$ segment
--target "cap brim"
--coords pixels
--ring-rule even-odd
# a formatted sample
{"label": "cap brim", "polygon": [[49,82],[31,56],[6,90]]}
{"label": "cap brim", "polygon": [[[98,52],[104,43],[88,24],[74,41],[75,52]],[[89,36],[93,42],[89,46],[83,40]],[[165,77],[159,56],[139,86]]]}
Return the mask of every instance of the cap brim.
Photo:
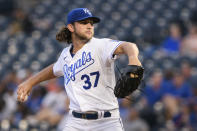
{"label": "cap brim", "polygon": [[85,17],[81,19],[76,20],[78,21],[85,20],[85,19],[89,19],[89,18],[93,20],[94,23],[99,23],[100,22],[100,18],[93,16],[89,17],[91,16],[87,17]]}

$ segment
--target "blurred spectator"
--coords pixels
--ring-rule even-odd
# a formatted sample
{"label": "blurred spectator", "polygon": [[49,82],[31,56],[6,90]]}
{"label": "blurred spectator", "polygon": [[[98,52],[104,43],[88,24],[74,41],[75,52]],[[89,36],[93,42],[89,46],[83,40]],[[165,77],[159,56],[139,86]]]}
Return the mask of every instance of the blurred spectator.
{"label": "blurred spectator", "polygon": [[17,72],[12,71],[14,72],[10,72],[2,79],[4,80],[0,81],[0,88],[1,86],[0,90],[0,94],[1,96],[5,93],[7,92],[7,88],[13,86],[11,87],[16,86],[17,86],[17,83],[18,79],[16,73]]}
{"label": "blurred spectator", "polygon": [[186,99],[192,96],[192,90],[190,84],[189,85],[188,81],[185,80],[184,77],[180,71],[177,71],[177,73],[176,71],[173,79],[173,83],[171,92],[168,92],[171,94],[176,97]]}
{"label": "blurred spectator", "polygon": [[158,129],[159,123],[157,115],[154,109],[148,106],[146,106],[141,110],[140,111],[138,110],[140,117],[141,118],[147,123],[151,131],[157,131]]}
{"label": "blurred spectator", "polygon": [[178,105],[179,110],[178,111],[173,117],[172,119],[174,123],[174,125],[176,128],[177,129],[181,130],[183,128],[189,128],[189,115],[190,113],[188,105],[189,104],[181,103]]}
{"label": "blurred spectator", "polygon": [[[43,121],[49,122],[48,123],[52,126],[54,126],[58,124],[63,117],[63,116],[68,110],[68,99],[65,91],[63,86],[57,85],[56,84],[56,88],[53,90],[48,92],[44,98],[41,105],[41,109],[37,112],[35,116],[31,116],[28,118],[30,123],[33,124],[37,124]],[[50,81],[57,82],[56,80],[52,80]]]}
{"label": "blurred spectator", "polygon": [[27,102],[26,103],[26,104],[31,111],[33,115],[34,114],[38,112],[39,112],[41,105],[42,101],[44,97],[47,93],[46,87],[42,86],[37,86],[39,87],[34,88],[31,95],[29,97]]}
{"label": "blurred spectator", "polygon": [[137,110],[134,108],[130,108],[129,110],[129,114],[128,114],[126,119],[123,120],[123,123],[125,131],[149,131],[149,128],[145,121],[139,117],[139,113],[138,110]]}
{"label": "blurred spectator", "polygon": [[197,130],[197,123],[196,125],[197,121],[197,80],[196,82],[197,79],[195,79],[195,82],[193,86],[193,96],[191,100],[190,98],[189,108],[190,106],[189,110],[190,108],[189,121],[190,126],[194,131]]}
{"label": "blurred spectator", "polygon": [[18,103],[18,106],[14,107],[16,108],[16,110],[12,116],[11,119],[12,117],[11,122],[14,126],[18,126],[18,125],[20,121],[20,120],[28,118],[27,117],[29,113],[30,115],[29,108],[24,104],[26,103]]}
{"label": "blurred spectator", "polygon": [[5,105],[2,110],[1,113],[2,111],[2,119],[10,119],[15,111],[16,109],[17,104],[16,103],[16,97],[15,90],[17,86],[17,80],[18,80],[15,72],[10,72],[12,73],[8,73],[8,74],[4,79],[1,87],[2,92],[1,96],[3,99]]}
{"label": "blurred spectator", "polygon": [[[62,77],[56,80],[51,80],[46,83],[47,91],[49,91],[49,92],[57,90],[57,88],[62,87],[63,89],[64,85],[63,83],[62,85]],[[63,78],[63,80],[64,80],[64,79]]]}
{"label": "blurred spectator", "polygon": [[179,53],[180,48],[180,44],[184,33],[184,28],[183,24],[184,25],[182,21],[178,20],[176,20],[172,21],[169,25],[169,29],[167,30],[169,30],[167,38],[164,40],[161,46],[161,47],[164,51],[166,54],[173,53]]}
{"label": "blurred spectator", "polygon": [[185,80],[186,81],[192,84],[193,80],[192,71],[192,67],[189,61],[183,61],[181,64],[181,72]]}
{"label": "blurred spectator", "polygon": [[182,55],[193,56],[197,56],[197,43],[196,45],[197,41],[197,11],[195,11],[191,14],[190,18],[190,22],[188,26],[189,26],[188,29],[188,33],[187,35],[183,40],[181,44],[181,53]]}
{"label": "blurred spectator", "polygon": [[5,102],[5,106],[3,111],[2,111],[3,113],[3,117],[4,115],[3,119],[7,119],[11,118],[13,114],[16,110],[17,104],[16,97],[16,93],[14,93],[16,88],[15,84],[14,86],[9,86],[7,87],[7,91],[3,96],[3,98]]}
{"label": "blurred spectator", "polygon": [[177,104],[179,104],[177,100],[172,96],[168,94],[163,97],[162,101],[164,105],[165,111],[164,110],[165,114],[165,119],[168,120],[172,120],[173,117],[178,114],[180,110],[179,109],[179,105]]}
{"label": "blurred spectator", "polygon": [[130,107],[131,107],[131,100],[125,99],[119,99],[119,103],[120,107],[119,106],[120,114],[121,118],[124,119],[128,116]]}
{"label": "blurred spectator", "polygon": [[166,91],[168,87],[166,83],[164,81],[163,75],[161,71],[160,70],[156,70],[155,73],[154,71],[147,85],[144,90],[146,99],[148,103],[146,103],[150,106],[153,106],[154,104],[160,100],[161,100],[162,96]]}
{"label": "blurred spectator", "polygon": [[8,30],[10,35],[11,35],[15,34],[19,32],[23,32],[27,34],[29,34],[33,31],[34,27],[32,21],[26,13],[20,9],[16,9],[13,14],[14,16],[14,20],[11,24]]}
{"label": "blurred spectator", "polygon": [[176,117],[181,117],[178,115],[181,115],[181,106],[185,107],[184,106],[183,104],[187,104],[189,100],[192,96],[192,89],[190,85],[185,80],[183,75],[181,74],[179,70],[175,70],[176,72],[174,74],[173,80],[172,84],[170,88],[163,97],[162,101],[163,101],[165,108],[166,115],[165,113],[165,115],[167,120],[170,120]]}

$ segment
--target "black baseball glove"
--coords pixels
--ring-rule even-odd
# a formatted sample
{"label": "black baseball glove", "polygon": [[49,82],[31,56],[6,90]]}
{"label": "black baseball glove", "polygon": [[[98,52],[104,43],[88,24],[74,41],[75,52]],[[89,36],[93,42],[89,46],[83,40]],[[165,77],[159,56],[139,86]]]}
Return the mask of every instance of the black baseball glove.
{"label": "black baseball glove", "polygon": [[143,77],[144,69],[142,66],[132,65],[128,65],[125,69],[124,67],[122,74],[121,72],[121,76],[117,81],[114,91],[115,96],[118,98],[124,98],[132,93],[136,90],[137,90],[139,85],[140,85],[141,82]]}

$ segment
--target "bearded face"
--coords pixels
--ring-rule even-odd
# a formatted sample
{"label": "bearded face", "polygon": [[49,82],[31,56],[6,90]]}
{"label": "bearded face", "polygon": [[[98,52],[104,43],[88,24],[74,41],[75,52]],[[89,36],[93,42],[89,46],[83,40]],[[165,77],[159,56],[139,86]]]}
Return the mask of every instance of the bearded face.
{"label": "bearded face", "polygon": [[79,21],[74,23],[74,33],[73,31],[74,36],[78,38],[78,39],[90,41],[89,40],[93,37],[94,33],[94,28],[93,21],[90,19],[84,19],[86,20]]}

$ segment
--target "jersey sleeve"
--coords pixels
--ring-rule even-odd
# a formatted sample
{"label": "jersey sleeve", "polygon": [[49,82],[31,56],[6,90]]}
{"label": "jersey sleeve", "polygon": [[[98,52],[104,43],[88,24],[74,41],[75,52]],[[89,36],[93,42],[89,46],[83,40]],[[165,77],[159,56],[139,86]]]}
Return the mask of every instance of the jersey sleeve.
{"label": "jersey sleeve", "polygon": [[58,59],[55,63],[53,67],[53,74],[58,77],[63,76],[64,75],[63,70],[63,64],[64,56],[63,58],[64,52],[64,50],[63,50],[60,55]]}
{"label": "jersey sleeve", "polygon": [[114,61],[117,57],[117,55],[114,55],[114,52],[118,47],[120,45],[124,42],[122,41],[114,40],[110,39],[106,39],[105,42],[104,46],[103,49],[104,47],[103,58],[109,62],[110,62]]}

